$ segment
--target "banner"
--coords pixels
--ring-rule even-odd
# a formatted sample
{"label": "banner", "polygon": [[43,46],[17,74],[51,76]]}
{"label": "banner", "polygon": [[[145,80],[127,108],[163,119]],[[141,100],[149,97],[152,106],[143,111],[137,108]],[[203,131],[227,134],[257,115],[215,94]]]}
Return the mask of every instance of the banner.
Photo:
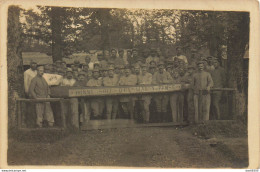
{"label": "banner", "polygon": [[49,86],[60,85],[60,84],[62,80],[63,76],[56,74],[43,73],[45,74],[43,76],[44,78],[48,84]]}
{"label": "banner", "polygon": [[68,96],[71,97],[75,97],[94,96],[100,96],[119,95],[126,95],[139,94],[156,93],[171,92],[175,91],[179,91],[183,89],[189,85],[184,86],[180,84],[166,84],[164,85],[155,85],[131,86],[111,87],[96,87],[88,88],[90,87],[80,88],[69,88],[68,92],[69,90]]}

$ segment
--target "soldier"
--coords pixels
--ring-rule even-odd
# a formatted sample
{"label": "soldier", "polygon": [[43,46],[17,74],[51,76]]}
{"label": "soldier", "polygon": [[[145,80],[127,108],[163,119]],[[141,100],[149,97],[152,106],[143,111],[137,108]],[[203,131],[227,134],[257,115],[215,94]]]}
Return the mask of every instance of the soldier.
{"label": "soldier", "polygon": [[99,64],[101,68],[106,67],[108,62],[104,59],[103,54],[102,55],[101,53],[97,55],[98,61]]}
{"label": "soldier", "polygon": [[182,52],[181,48],[182,47],[178,46],[177,45],[176,50],[177,55],[173,57],[173,61],[176,57],[177,58],[184,61],[187,65],[188,62],[186,56],[185,56],[181,54]]}
{"label": "soldier", "polygon": [[94,64],[95,63],[91,62],[91,57],[88,55],[86,55],[85,60],[85,62],[88,66],[90,70],[93,70],[94,66]]}
{"label": "soldier", "polygon": [[[169,100],[169,96],[165,94],[166,95],[158,95],[154,96],[154,97],[156,103],[157,113],[159,113],[160,119],[158,120],[165,122],[167,117],[167,107]],[[158,66],[159,70],[154,74],[153,81],[152,83],[155,84],[167,84],[172,83],[172,78],[170,74],[164,70],[164,64],[163,62],[159,62]]]}
{"label": "soldier", "polygon": [[121,63],[123,62],[123,64],[120,64],[118,65],[126,65],[128,63],[126,58],[124,58],[124,50],[122,49],[120,49],[118,50],[119,58],[123,60],[122,62],[121,60]]}
{"label": "soldier", "polygon": [[210,56],[208,56],[207,59],[207,63],[208,63],[207,67],[207,71],[209,71],[209,72],[214,70],[215,68],[213,62],[214,57]]}
{"label": "soldier", "polygon": [[31,61],[30,64],[30,68],[24,72],[24,84],[25,92],[26,96],[28,96],[30,84],[31,84],[31,80],[37,75],[37,63],[33,61]]}
{"label": "soldier", "polygon": [[[185,100],[186,98],[188,109],[187,107],[188,111],[188,121],[190,124],[194,123],[194,106],[193,95],[193,91],[189,86],[187,94]],[[194,66],[193,65],[189,65],[191,66],[188,66],[187,71],[181,80],[182,84],[187,84],[191,85],[192,81],[192,76],[195,70]]]}
{"label": "soldier", "polygon": [[[214,87],[212,88],[224,88],[225,86],[226,80],[226,76],[224,68],[221,67],[219,62],[217,58],[215,58],[213,62],[215,70],[213,70],[210,72],[214,83]],[[212,95],[211,93],[212,98],[212,102],[213,108],[216,114],[217,119],[219,119],[221,118],[220,115],[219,103],[222,95],[222,91],[213,91]]]}
{"label": "soldier", "polygon": [[[128,115],[130,115],[130,119],[134,119],[134,104],[133,97],[131,96],[121,96],[119,100],[125,113],[127,112]],[[129,86],[136,85],[137,83],[137,79],[136,75],[131,74],[131,71],[130,66],[126,66],[125,69],[125,75],[121,77],[120,77],[119,81],[119,85],[124,86]]]}
{"label": "soldier", "polygon": [[204,65],[202,61],[199,61],[197,64],[198,68],[198,72],[194,74],[192,80],[191,87],[193,90],[194,97],[195,117],[195,123],[197,123],[200,121],[204,122],[209,120],[210,99],[210,90],[212,86],[213,88],[213,81],[211,76],[209,72],[204,71]]}
{"label": "soldier", "polygon": [[196,63],[198,62],[199,58],[197,55],[197,49],[193,49],[195,48],[191,49],[191,55],[189,59],[189,64],[194,67],[196,67]]}
{"label": "soldier", "polygon": [[[93,112],[93,119],[101,119],[104,108],[104,100],[103,102],[102,98],[92,98],[90,101],[90,107]],[[99,75],[99,71],[98,69],[94,69],[93,72],[93,78],[91,79],[87,82],[87,86],[92,87],[98,87],[102,86],[102,77],[101,79]]]}
{"label": "soldier", "polygon": [[[172,121],[174,122],[178,122],[182,123],[183,121],[183,109],[184,101],[184,97],[182,92],[175,92],[171,94],[170,99],[170,103],[172,114]],[[173,80],[173,84],[181,84],[181,78],[178,72],[179,71],[174,71],[172,76]]]}
{"label": "soldier", "polygon": [[[71,113],[70,111],[71,117],[70,115],[69,120],[71,123],[72,127],[79,128],[79,123],[78,119],[79,115],[78,110],[78,99],[76,98],[69,98],[69,103],[70,109]],[[76,81],[73,77],[73,71],[71,69],[67,69],[66,76],[67,77],[63,79],[61,83],[61,86],[66,86],[73,87],[76,82]]]}
{"label": "soldier", "polygon": [[135,47],[132,51],[132,60],[131,65],[133,66],[140,58],[139,53],[138,55],[138,51]]}
{"label": "soldier", "polygon": [[67,67],[67,65],[65,61],[62,61],[61,63],[61,67],[62,69],[66,69]]}
{"label": "soldier", "polygon": [[[149,123],[150,115],[149,104],[150,106],[151,100],[151,96],[149,95],[143,95],[141,96],[142,104],[142,111],[144,123]],[[151,74],[147,72],[147,66],[148,65],[144,64],[140,67],[142,68],[142,73],[138,78],[138,84],[141,85],[150,85],[152,82],[152,74]]]}
{"label": "soldier", "polygon": [[[118,110],[118,98],[116,97],[107,97],[105,101],[106,107],[106,115],[107,119],[116,119],[116,117]],[[108,71],[108,76],[104,77],[103,80],[103,85],[106,86],[117,86],[118,84],[118,77],[115,76],[114,72],[114,68],[112,67],[110,67]]]}
{"label": "soldier", "polygon": [[[43,98],[49,98],[50,93],[50,89],[46,81],[43,77],[44,71],[44,67],[42,66],[38,66],[37,69],[37,75],[32,79],[30,84],[29,91],[30,97],[34,99]],[[36,103],[36,117],[37,115],[36,121],[36,125],[41,128],[43,124],[43,120],[45,120],[47,121],[49,126],[53,126],[54,122],[54,119],[52,110],[50,104],[50,102],[46,102],[42,103]]]}
{"label": "soldier", "polygon": [[152,48],[150,52],[150,56],[146,59],[146,63],[147,65],[150,64],[151,61],[154,61],[156,64],[157,66],[159,61],[160,60],[158,56],[157,55],[156,49]]}
{"label": "soldier", "polygon": [[124,61],[123,58],[117,57],[116,54],[117,56],[117,51],[115,49],[111,49],[111,55],[109,61],[109,62],[114,64],[115,65],[124,65]]}
{"label": "soldier", "polygon": [[127,50],[127,63],[128,65],[132,65],[133,61],[132,54],[132,50]]}
{"label": "soldier", "polygon": [[57,68],[61,68],[61,65],[62,61],[61,60],[57,60],[55,63]]}
{"label": "soldier", "polygon": [[82,69],[83,72],[87,73],[89,69],[89,66],[87,64],[83,64]]}
{"label": "soldier", "polygon": [[[86,105],[85,100],[84,98],[79,98],[79,103],[81,112],[80,115],[80,121],[81,123],[87,120],[87,109]],[[78,80],[75,82],[73,86],[78,87],[85,87],[87,83],[86,77],[86,73],[82,71],[80,72],[79,72],[78,76]]]}

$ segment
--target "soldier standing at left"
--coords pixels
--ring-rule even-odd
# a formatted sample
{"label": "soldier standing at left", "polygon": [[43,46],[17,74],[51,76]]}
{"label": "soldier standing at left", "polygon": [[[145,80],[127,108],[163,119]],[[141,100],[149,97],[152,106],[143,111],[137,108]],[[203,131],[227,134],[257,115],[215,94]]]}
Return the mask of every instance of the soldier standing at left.
{"label": "soldier standing at left", "polygon": [[[50,93],[50,89],[46,81],[43,77],[44,71],[44,67],[42,66],[38,66],[37,69],[37,74],[32,80],[29,89],[29,93],[30,97],[34,99],[43,98],[49,98]],[[49,126],[53,126],[54,122],[53,112],[52,111],[50,104],[50,102],[46,102],[42,103],[36,103],[36,117],[37,115],[36,121],[36,125],[41,128],[43,125],[43,121],[45,120],[47,121]]]}

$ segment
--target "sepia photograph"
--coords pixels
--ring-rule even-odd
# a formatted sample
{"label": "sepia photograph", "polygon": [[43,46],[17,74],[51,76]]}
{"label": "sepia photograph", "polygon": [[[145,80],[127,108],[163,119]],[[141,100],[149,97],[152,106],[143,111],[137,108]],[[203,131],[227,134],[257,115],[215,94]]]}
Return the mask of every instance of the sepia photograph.
{"label": "sepia photograph", "polygon": [[41,5],[9,5],[7,12],[7,78],[8,110],[7,163],[9,167],[16,166],[71,166],[94,167],[141,168],[249,168],[248,114],[249,62],[252,56],[249,52],[251,15],[249,11],[163,9],[153,8],[105,8]]}

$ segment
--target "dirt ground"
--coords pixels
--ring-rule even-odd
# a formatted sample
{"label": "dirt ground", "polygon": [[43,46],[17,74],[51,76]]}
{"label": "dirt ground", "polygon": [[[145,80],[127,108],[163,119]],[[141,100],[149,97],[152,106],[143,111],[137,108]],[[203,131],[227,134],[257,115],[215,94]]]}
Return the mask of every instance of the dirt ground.
{"label": "dirt ground", "polygon": [[10,131],[9,136],[8,161],[8,165],[67,165],[90,166],[109,166],[132,167],[153,167],[176,168],[223,168],[228,167],[237,168],[248,167],[248,161],[247,129],[242,123],[234,122],[224,122],[216,121],[206,124],[193,126],[179,127],[157,127],[135,128],[106,129],[102,130],[81,131],[76,133],[71,133],[67,131],[55,130],[51,130],[15,131]]}

